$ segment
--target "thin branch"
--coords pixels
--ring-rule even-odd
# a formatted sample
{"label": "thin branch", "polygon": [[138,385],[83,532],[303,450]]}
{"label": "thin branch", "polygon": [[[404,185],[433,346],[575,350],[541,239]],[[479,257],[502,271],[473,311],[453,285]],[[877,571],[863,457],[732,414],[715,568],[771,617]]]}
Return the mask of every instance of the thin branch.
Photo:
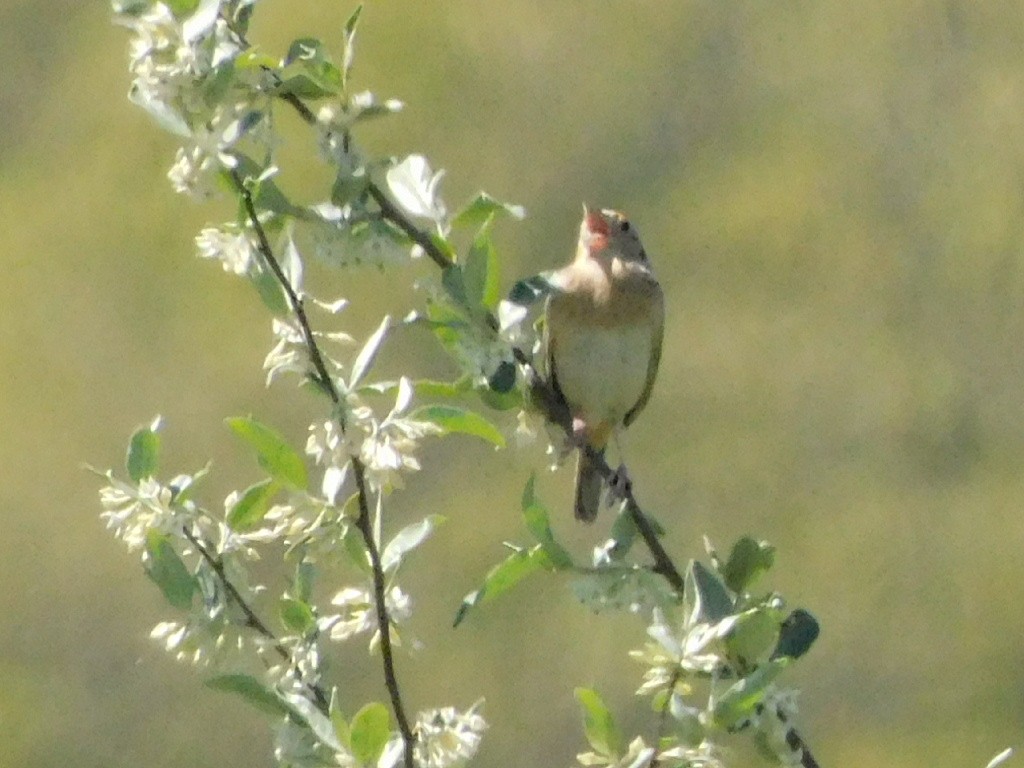
{"label": "thin branch", "polygon": [[[280,657],[291,665],[294,665],[294,659],[289,650],[280,642],[276,636],[262,621],[242,596],[226,574],[222,561],[214,556],[186,526],[182,533],[218,577],[227,592],[229,597],[239,608],[245,617],[246,625],[271,642],[274,649]],[[319,710],[325,715],[329,713],[329,700],[324,690],[318,684],[304,683],[313,696]]]}
{"label": "thin branch", "polygon": [[453,266],[453,262],[437,245],[429,235],[412,223],[375,183],[371,182],[367,189],[369,194],[377,204],[383,217],[399,228],[412,240],[421,247],[431,260],[442,269]]}
{"label": "thin branch", "polygon": [[[369,509],[368,493],[365,480],[365,467],[357,455],[350,458],[357,489],[359,515],[356,522],[369,556],[373,581],[374,602],[380,641],[384,677],[392,709],[402,737],[406,768],[414,768],[414,748],[416,738],[406,714],[395,670],[390,618],[386,603],[386,584],[378,544],[374,536]],[[287,296],[289,304],[299,323],[314,371],[311,376],[337,407],[341,402],[342,398],[326,366],[305,312],[302,299],[291,284],[277,260],[258,216],[251,192],[236,172],[232,170],[231,177],[242,200],[249,222],[257,236],[259,251]],[[347,426],[340,411],[337,416],[343,434]]]}

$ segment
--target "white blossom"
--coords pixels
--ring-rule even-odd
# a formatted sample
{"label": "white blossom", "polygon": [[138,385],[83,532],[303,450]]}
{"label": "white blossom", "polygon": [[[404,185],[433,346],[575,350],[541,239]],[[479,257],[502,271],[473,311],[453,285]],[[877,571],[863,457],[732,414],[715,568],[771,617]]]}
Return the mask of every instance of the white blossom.
{"label": "white blossom", "polygon": [[100,490],[101,505],[104,509],[100,516],[106,523],[108,529],[113,529],[117,537],[123,540],[130,550],[135,550],[145,545],[148,532],[152,530],[167,533],[179,534],[182,527],[195,518],[196,510],[192,504],[172,504],[173,494],[171,489],[162,485],[152,478],[145,478],[136,485],[122,482],[108,472],[107,477],[109,484]]}
{"label": "white blossom", "polygon": [[449,768],[471,759],[478,751],[487,723],[479,712],[483,703],[482,699],[465,712],[461,712],[452,707],[422,711],[418,713],[414,730],[416,735],[415,752],[416,764],[422,768]]}
{"label": "white blossom", "polygon": [[438,186],[445,171],[432,172],[427,159],[420,155],[411,155],[388,170],[386,176],[388,186],[396,202],[409,213],[414,216],[428,218],[440,224],[446,215],[446,207],[438,194]]}
{"label": "white blossom", "polygon": [[713,673],[727,663],[724,653],[718,642],[728,634],[735,622],[735,617],[729,617],[715,624],[688,620],[677,630],[668,625],[662,612],[656,609],[648,633],[654,642],[647,643],[644,649],[630,652],[631,657],[648,666],[643,682],[637,694],[650,694],[666,688],[679,679],[681,672],[689,673],[694,672]]}
{"label": "white blossom", "polygon": [[237,226],[226,226],[221,228],[211,227],[203,228],[196,237],[196,244],[200,258],[219,260],[224,270],[241,276],[249,272],[255,259],[256,247],[249,233],[239,230]]}
{"label": "white blossom", "polygon": [[[340,609],[339,613],[321,618],[319,624],[322,630],[328,631],[331,639],[337,641],[344,641],[361,634],[373,632],[370,643],[371,649],[379,643],[379,627],[377,621],[372,588],[369,586],[343,588],[332,598],[331,603]],[[385,603],[391,624],[396,627],[411,618],[412,609],[411,598],[396,585],[386,591]],[[400,644],[400,637],[396,634],[392,634],[396,644]]]}

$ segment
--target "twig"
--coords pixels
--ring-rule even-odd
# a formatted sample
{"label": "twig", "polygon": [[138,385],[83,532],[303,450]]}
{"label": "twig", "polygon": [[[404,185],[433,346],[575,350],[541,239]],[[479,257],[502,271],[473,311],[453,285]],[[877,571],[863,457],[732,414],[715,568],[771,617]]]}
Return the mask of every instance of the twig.
{"label": "twig", "polygon": [[[228,594],[245,616],[246,625],[271,642],[274,649],[281,658],[290,664],[295,662],[289,651],[255,613],[238,591],[225,572],[222,561],[215,557],[186,526],[182,533],[218,577]],[[329,700],[324,690],[318,684],[304,683],[312,694],[319,710],[326,716],[329,712]]]}
{"label": "twig", "polygon": [[[386,585],[378,544],[374,536],[365,478],[365,468],[358,456],[350,458],[357,489],[359,515],[356,524],[362,536],[370,561],[373,583],[374,602],[380,641],[384,677],[392,709],[402,737],[406,768],[414,768],[415,736],[405,711],[395,670],[390,618],[386,603]],[[257,238],[259,251],[287,296],[289,304],[299,323],[314,371],[311,376],[337,407],[341,402],[341,396],[327,368],[306,315],[302,300],[286,276],[277,260],[258,216],[250,190],[236,172],[232,171],[231,176]],[[347,428],[340,409],[337,416],[342,433]]]}

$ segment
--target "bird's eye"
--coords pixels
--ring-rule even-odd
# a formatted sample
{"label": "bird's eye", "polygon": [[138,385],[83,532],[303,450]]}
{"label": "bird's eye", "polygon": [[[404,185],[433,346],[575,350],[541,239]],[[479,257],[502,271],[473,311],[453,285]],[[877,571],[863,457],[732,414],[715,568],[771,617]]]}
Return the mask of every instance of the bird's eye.
{"label": "bird's eye", "polygon": [[628,221],[624,220],[620,222],[620,229],[622,232],[626,232],[630,230],[630,225]]}

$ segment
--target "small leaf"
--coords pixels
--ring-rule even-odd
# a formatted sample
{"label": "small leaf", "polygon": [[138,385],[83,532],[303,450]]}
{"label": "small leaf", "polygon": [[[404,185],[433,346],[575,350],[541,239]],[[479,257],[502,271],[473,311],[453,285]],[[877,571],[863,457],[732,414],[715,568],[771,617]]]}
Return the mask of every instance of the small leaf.
{"label": "small leaf", "polygon": [[352,754],[362,766],[373,766],[381,754],[391,735],[390,724],[390,715],[387,708],[379,702],[371,702],[362,707],[353,718],[350,727],[350,742]]}
{"label": "small leaf", "polygon": [[757,608],[738,615],[726,639],[726,644],[730,657],[738,658],[746,662],[759,661],[773,647],[778,637],[781,616],[771,609],[765,608]]}
{"label": "small leaf", "polygon": [[260,466],[274,479],[292,488],[305,489],[309,483],[305,464],[300,454],[293,449],[277,431],[253,419],[245,417],[234,417],[225,420],[229,427],[255,449]]}
{"label": "small leaf", "polygon": [[293,632],[304,635],[316,624],[316,618],[311,607],[303,601],[291,598],[282,598],[279,602],[279,614],[282,622],[286,628]]}
{"label": "small leaf", "polygon": [[196,579],[189,571],[171,544],[168,536],[155,530],[150,530],[147,534],[145,570],[150,579],[156,584],[172,606],[180,610],[187,610],[191,608],[192,598],[197,586]]}
{"label": "small leaf", "polygon": [[284,237],[284,245],[281,249],[280,265],[291,287],[296,293],[301,294],[303,282],[303,267],[302,260],[295,243],[293,233],[289,230]]}
{"label": "small leaf", "polygon": [[481,587],[465,596],[453,622],[456,627],[462,622],[470,609],[493,599],[508,591],[529,574],[548,566],[548,559],[539,544],[529,550],[516,550],[503,561],[492,568],[487,574]]}
{"label": "small leaf", "polygon": [[359,353],[352,367],[349,383],[350,388],[355,387],[372,366],[389,329],[391,324],[391,317],[386,315],[377,329],[368,339]]}
{"label": "small leaf", "polygon": [[470,307],[469,300],[469,295],[465,284],[465,280],[462,268],[458,265],[452,264],[443,269],[442,274],[442,286],[450,299],[451,299],[455,306],[467,309]]}
{"label": "small leaf", "polygon": [[291,709],[270,689],[265,686],[252,676],[241,674],[226,674],[213,677],[205,681],[205,685],[211,689],[235,694],[240,696],[261,711],[272,715],[279,716],[291,714]]}
{"label": "small leaf", "polygon": [[427,405],[417,409],[410,414],[410,418],[433,423],[443,429],[445,433],[458,433],[477,437],[498,447],[504,447],[505,441],[504,436],[495,426],[479,413],[454,406],[442,405]]}
{"label": "small leaf", "polygon": [[725,587],[718,577],[699,562],[692,560],[686,578],[686,586],[690,598],[689,602],[692,607],[693,620],[715,623],[732,614],[734,608],[733,601]]}
{"label": "small leaf", "polygon": [[1002,765],[1014,754],[1014,750],[1011,748],[1007,748],[998,754],[987,764],[986,768],[996,768]]}
{"label": "small leaf", "polygon": [[796,609],[782,622],[776,647],[772,654],[772,658],[788,657],[796,659],[805,654],[817,638],[820,632],[819,624],[812,614],[802,609]]}
{"label": "small leaf", "polygon": [[257,291],[263,304],[277,317],[285,317],[291,314],[291,310],[284,289],[271,271],[259,262],[257,268],[249,270],[247,275]]}
{"label": "small leaf", "polygon": [[477,227],[485,221],[498,215],[508,215],[515,219],[520,220],[525,217],[526,212],[523,206],[500,202],[485,192],[482,192],[455,215],[451,222],[452,227]]}
{"label": "small leaf", "polygon": [[550,278],[553,273],[549,271],[520,280],[514,284],[508,295],[508,301],[524,306],[530,306],[556,290],[555,286],[551,283]]}
{"label": "small leaf", "polygon": [[762,701],[766,689],[788,664],[788,659],[778,659],[761,665],[752,673],[736,682],[719,697],[714,706],[714,717],[717,724],[725,728],[731,728],[739,722],[756,714],[756,707]]}
{"label": "small leaf", "polygon": [[343,89],[347,87],[347,83],[349,78],[354,58],[354,42],[359,19],[363,9],[360,3],[349,17],[344,26],[344,50],[341,71],[342,85]]}
{"label": "small leaf", "polygon": [[515,365],[510,361],[506,360],[501,362],[488,379],[488,386],[491,391],[500,395],[509,393],[515,386],[517,370]]}
{"label": "small leaf", "polygon": [[157,432],[161,420],[157,416],[149,426],[140,428],[132,435],[126,458],[126,467],[129,477],[136,483],[153,476],[157,469],[160,444],[160,438]]}
{"label": "small leaf", "polygon": [[269,510],[273,499],[281,489],[281,485],[272,479],[266,479],[247,488],[228,513],[227,520],[229,526],[237,532],[247,532],[258,528]]}
{"label": "small leaf", "polygon": [[764,541],[759,542],[746,536],[739,539],[734,545],[727,561],[721,572],[727,586],[736,593],[741,593],[747,590],[756,579],[771,568],[774,562],[775,547]]}
{"label": "small leaf", "polygon": [[482,306],[492,311],[497,305],[500,298],[500,281],[498,257],[490,235],[491,219],[487,219],[477,233],[468,253],[464,267],[464,281],[468,300],[473,305]]}
{"label": "small leaf", "polygon": [[292,591],[296,598],[307,603],[311,601],[315,574],[315,566],[309,561],[303,560],[296,566],[296,573],[292,585]]}
{"label": "small leaf", "polygon": [[524,521],[528,529],[538,541],[550,559],[553,567],[557,569],[566,569],[573,567],[573,560],[567,550],[555,540],[550,524],[550,516],[548,511],[536,497],[535,488],[535,475],[531,474],[526,484],[522,497],[522,510]]}
{"label": "small leaf", "polygon": [[576,688],[575,695],[581,706],[583,713],[584,732],[588,741],[596,753],[608,758],[617,758],[623,753],[623,738],[615,723],[611,714],[598,693],[591,689]]}
{"label": "small leaf", "polygon": [[420,545],[444,519],[439,515],[430,515],[423,519],[402,529],[386,546],[381,557],[381,564],[384,571],[388,572],[399,565],[404,555]]}

